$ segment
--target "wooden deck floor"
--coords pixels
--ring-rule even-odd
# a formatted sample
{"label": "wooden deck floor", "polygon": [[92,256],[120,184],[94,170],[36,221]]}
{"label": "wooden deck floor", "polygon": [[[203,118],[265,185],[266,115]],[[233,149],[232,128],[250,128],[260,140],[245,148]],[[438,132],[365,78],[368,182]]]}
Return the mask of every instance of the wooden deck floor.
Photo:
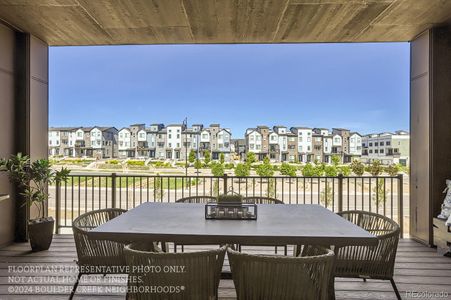
{"label": "wooden deck floor", "polygon": [[[0,299],[26,299],[41,300],[67,299],[76,275],[75,265],[76,253],[72,235],[56,235],[50,250],[31,254],[28,243],[16,244],[0,249]],[[427,293],[446,293],[449,295],[441,299],[451,299],[451,258],[443,257],[436,254],[435,249],[428,248],[411,240],[400,240],[396,262],[395,280],[404,299],[414,298],[407,295],[405,291],[411,291]],[[336,279],[336,293],[337,299],[396,299],[389,282],[374,280],[363,281],[350,279]],[[125,299],[124,293],[118,289],[126,285],[124,276],[96,276],[92,275],[83,277],[79,290],[75,299]],[[220,284],[220,299],[235,299],[235,292],[232,280],[222,280]],[[259,252],[272,253],[274,248],[246,248],[242,251],[255,253]],[[424,297],[418,297],[415,299],[440,299],[429,296],[432,294],[424,294]],[[37,268],[31,269],[20,268],[28,266]],[[227,260],[224,268],[228,268]]]}

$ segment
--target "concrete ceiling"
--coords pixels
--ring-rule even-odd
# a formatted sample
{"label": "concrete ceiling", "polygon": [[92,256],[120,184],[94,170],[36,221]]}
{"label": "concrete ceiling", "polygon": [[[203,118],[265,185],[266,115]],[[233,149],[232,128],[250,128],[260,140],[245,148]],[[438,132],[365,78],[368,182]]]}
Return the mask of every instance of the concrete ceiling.
{"label": "concrete ceiling", "polygon": [[29,32],[51,45],[99,45],[122,44],[170,44],[193,43],[287,43],[310,42],[364,42],[409,41],[426,29],[445,22],[451,18],[451,0],[0,0],[0,19],[24,31]]}

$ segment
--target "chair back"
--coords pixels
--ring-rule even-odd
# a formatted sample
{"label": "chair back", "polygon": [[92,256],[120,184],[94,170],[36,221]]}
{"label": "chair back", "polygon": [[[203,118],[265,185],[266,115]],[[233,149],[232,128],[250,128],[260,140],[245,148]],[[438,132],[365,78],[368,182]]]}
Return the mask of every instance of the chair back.
{"label": "chair back", "polygon": [[394,221],[382,215],[370,212],[353,210],[355,211],[346,211],[337,213],[342,217],[378,237],[378,246],[354,246],[340,247],[337,259],[337,275],[345,277],[368,276],[375,279],[389,279],[393,278],[395,261],[400,232],[400,226]]}
{"label": "chair back", "polygon": [[252,255],[238,252],[228,249],[228,255],[231,267],[233,279],[237,293],[238,299],[243,300],[266,299],[295,299],[304,300],[317,299],[322,300],[328,298],[328,288],[331,278],[334,259],[334,254],[332,250],[320,247],[311,247],[310,251],[303,257],[274,256]]}
{"label": "chair back", "polygon": [[187,197],[176,200],[176,203],[202,203],[217,202],[217,198],[212,196],[189,196],[191,197]]}
{"label": "chair back", "polygon": [[244,197],[242,201],[244,203],[266,204],[284,204],[284,202],[278,199],[273,198],[269,197],[257,196],[253,196],[251,197]]}
{"label": "chair back", "polygon": [[81,215],[73,221],[72,226],[78,259],[77,263],[81,266],[85,265],[94,266],[121,266],[125,265],[125,259],[123,255],[123,249],[125,244],[106,240],[97,240],[88,237],[87,233],[91,230],[126,212],[126,210],[114,208],[110,208],[108,209],[103,209],[90,212]]}
{"label": "chair back", "polygon": [[[217,292],[226,249],[225,246],[215,250],[184,253],[176,253],[150,252],[154,250],[145,245],[135,243],[126,246],[124,250],[127,264],[129,268],[129,278],[127,299],[135,299],[139,300],[148,299],[217,299]],[[143,287],[151,287],[151,289],[146,291]],[[157,287],[153,290],[152,291],[152,287]]]}

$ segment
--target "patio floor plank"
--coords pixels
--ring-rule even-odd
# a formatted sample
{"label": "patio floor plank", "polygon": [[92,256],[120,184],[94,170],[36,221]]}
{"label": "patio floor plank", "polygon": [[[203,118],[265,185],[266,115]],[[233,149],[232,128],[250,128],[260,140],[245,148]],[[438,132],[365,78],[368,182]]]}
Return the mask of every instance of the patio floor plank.
{"label": "patio floor plank", "polygon": [[[72,235],[55,235],[51,248],[47,251],[32,253],[27,243],[11,245],[0,249],[0,299],[14,299],[54,300],[67,299],[76,275],[75,266],[76,252]],[[406,298],[406,291],[427,292],[447,292],[451,296],[451,258],[443,257],[436,254],[435,250],[424,246],[412,240],[405,239],[400,241],[396,260],[395,279],[402,296]],[[369,280],[365,283],[361,280],[338,278],[336,282],[336,293],[337,299],[396,299],[389,281]],[[124,299],[124,293],[120,290],[126,286],[125,275],[109,275],[105,277],[96,275],[82,277],[80,288],[84,291],[78,293],[75,299]],[[220,299],[227,300],[236,299],[233,282],[229,280],[221,280],[219,292]],[[19,267],[26,266],[46,267],[51,266],[65,267],[55,272],[50,272],[46,269],[40,269],[33,272],[28,271],[10,270],[11,266]],[[28,295],[10,294],[11,285],[18,289],[28,287],[42,287],[47,288],[39,293],[33,288]],[[253,253],[274,254],[274,247],[249,247],[243,247],[244,252]],[[194,251],[217,246],[187,246],[184,251]],[[227,259],[224,264],[224,269],[230,269]],[[12,275],[15,280],[24,280],[24,282],[12,282]],[[278,254],[284,253],[280,247]],[[291,247],[288,253],[292,253]]]}

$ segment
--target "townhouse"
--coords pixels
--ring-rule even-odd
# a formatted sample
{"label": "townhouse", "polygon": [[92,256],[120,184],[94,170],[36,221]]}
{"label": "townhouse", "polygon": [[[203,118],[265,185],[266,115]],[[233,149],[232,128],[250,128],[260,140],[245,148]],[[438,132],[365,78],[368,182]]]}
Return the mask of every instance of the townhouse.
{"label": "townhouse", "polygon": [[395,133],[387,132],[376,134],[371,134],[365,135],[362,139],[363,152],[361,158],[362,162],[366,163],[370,163],[375,160],[379,160],[383,164],[387,165],[395,163],[396,164],[398,163],[405,166],[409,166],[410,138],[409,132],[403,131],[396,131]]}
{"label": "townhouse", "polygon": [[79,128],[73,127],[50,127],[48,134],[48,147],[50,156],[73,156],[74,139],[75,131]]}
{"label": "townhouse", "polygon": [[312,128],[304,127],[293,127],[289,130],[296,135],[297,139],[297,147],[298,152],[297,161],[305,163],[313,161],[313,150],[312,152],[313,144],[313,139],[312,141],[313,132]]}

